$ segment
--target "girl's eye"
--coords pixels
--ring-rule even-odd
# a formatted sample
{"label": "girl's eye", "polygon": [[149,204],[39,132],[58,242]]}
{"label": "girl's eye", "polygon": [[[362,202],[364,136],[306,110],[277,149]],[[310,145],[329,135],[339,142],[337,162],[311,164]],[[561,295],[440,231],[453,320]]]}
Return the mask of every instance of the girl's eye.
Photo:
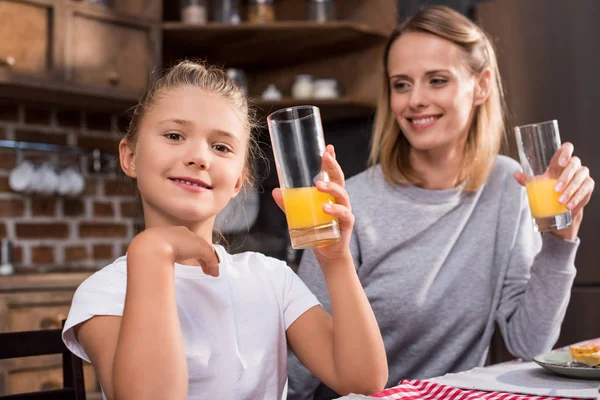
{"label": "girl's eye", "polygon": [[448,82],[448,80],[444,78],[435,78],[431,80],[431,83],[434,85],[442,85]]}
{"label": "girl's eye", "polygon": [[226,153],[231,152],[231,150],[230,148],[226,146],[221,144],[216,144],[218,145],[213,145],[213,147],[216,151]]}
{"label": "girl's eye", "polygon": [[175,141],[179,141],[183,139],[182,135],[177,133],[173,133],[171,132],[164,135],[167,139]]}

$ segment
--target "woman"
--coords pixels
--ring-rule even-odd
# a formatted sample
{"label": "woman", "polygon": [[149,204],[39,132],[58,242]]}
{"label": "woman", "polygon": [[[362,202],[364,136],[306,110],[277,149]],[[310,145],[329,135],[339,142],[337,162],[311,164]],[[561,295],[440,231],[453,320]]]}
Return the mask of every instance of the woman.
{"label": "woman", "polygon": [[[499,326],[507,347],[514,356],[527,359],[551,349],[558,337],[575,273],[574,259],[579,242],[577,234],[594,186],[588,170],[573,153],[573,145],[565,142],[558,151],[559,164],[564,168],[556,188],[561,194],[560,201],[572,211],[573,224],[565,229],[541,235],[533,230],[524,184],[524,177],[517,162],[498,154],[505,130],[502,87],[493,46],[480,28],[460,14],[444,7],[428,7],[397,28],[390,37],[384,56],[384,85],[378,108],[368,170],[348,180],[346,185],[356,219],[351,248],[359,276],[382,331],[389,364],[389,387],[406,378],[422,379],[484,365],[495,325]],[[289,374],[290,386],[289,399],[329,398],[316,380],[306,373],[292,357]],[[305,252],[299,268],[299,275],[325,306],[329,304],[325,285],[312,252]]]}

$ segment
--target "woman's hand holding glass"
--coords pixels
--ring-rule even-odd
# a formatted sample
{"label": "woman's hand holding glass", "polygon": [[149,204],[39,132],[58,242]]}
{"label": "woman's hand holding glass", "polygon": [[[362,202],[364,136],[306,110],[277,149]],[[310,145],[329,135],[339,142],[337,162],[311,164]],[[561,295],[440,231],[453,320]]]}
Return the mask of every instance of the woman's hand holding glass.
{"label": "woman's hand holding glass", "polygon": [[[573,144],[566,142],[561,145],[554,155],[550,163],[549,170],[562,170],[553,190],[561,194],[558,199],[559,203],[565,205],[567,210],[571,211],[573,221],[572,225],[566,228],[551,232],[564,239],[575,240],[583,217],[583,209],[589,202],[595,186],[595,182],[590,176],[589,168],[583,165],[581,161],[577,156],[573,156],[574,148]],[[514,177],[521,185],[525,185],[525,174],[521,172],[517,172]]]}

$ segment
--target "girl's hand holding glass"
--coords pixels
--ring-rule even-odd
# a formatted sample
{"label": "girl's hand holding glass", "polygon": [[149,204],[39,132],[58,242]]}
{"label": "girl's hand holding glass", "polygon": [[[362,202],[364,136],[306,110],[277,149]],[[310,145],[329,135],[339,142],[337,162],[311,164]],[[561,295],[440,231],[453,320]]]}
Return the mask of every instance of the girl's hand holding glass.
{"label": "girl's hand holding glass", "polygon": [[[333,145],[327,145],[326,150],[323,154],[322,159],[322,171],[326,172],[330,180],[326,182],[322,180],[317,181],[316,186],[319,191],[331,195],[334,199],[336,204],[323,204],[323,212],[328,215],[335,217],[339,220],[341,240],[312,248],[315,254],[319,258],[321,257],[328,260],[341,258],[350,255],[349,250],[349,243],[352,230],[354,223],[354,216],[352,213],[349,197],[345,189],[345,181],[344,174],[339,164],[336,159],[335,150]],[[273,196],[278,206],[285,212],[282,196],[282,192],[280,188],[273,189]]]}

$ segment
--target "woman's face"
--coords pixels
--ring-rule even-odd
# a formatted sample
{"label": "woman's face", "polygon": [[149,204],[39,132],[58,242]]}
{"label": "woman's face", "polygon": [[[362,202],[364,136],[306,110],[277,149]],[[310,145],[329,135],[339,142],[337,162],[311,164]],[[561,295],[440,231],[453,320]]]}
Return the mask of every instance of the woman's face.
{"label": "woman's face", "polygon": [[447,149],[455,149],[459,146],[464,146],[472,119],[474,108],[483,102],[478,93],[478,80],[464,65],[460,58],[460,48],[455,44],[432,34],[417,32],[408,32],[401,35],[390,47],[388,58],[391,109],[404,135],[414,151],[435,151]]}

